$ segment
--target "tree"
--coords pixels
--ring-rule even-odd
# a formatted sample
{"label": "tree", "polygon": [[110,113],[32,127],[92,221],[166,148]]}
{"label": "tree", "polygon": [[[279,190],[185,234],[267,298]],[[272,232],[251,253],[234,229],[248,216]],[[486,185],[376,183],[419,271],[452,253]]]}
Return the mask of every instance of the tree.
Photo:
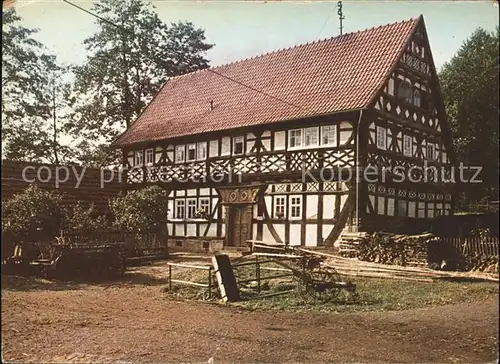
{"label": "tree", "polygon": [[455,148],[458,160],[468,166],[482,166],[481,178],[484,183],[476,184],[467,183],[463,187],[464,201],[461,201],[466,204],[483,199],[498,199],[498,163],[499,143],[498,124],[499,62],[499,29],[491,33],[479,28],[465,42],[453,58],[443,66],[439,76],[447,114],[453,134]]}
{"label": "tree", "polygon": [[32,185],[24,191],[15,195],[10,199],[2,203],[2,232],[10,232],[22,237],[26,237],[33,233],[41,234],[46,237],[53,237],[58,233],[64,218],[64,211],[61,206],[61,197],[54,192],[45,191],[34,185]]}
{"label": "tree", "polygon": [[43,45],[32,37],[38,30],[24,28],[20,24],[21,19],[13,8],[3,12],[2,47],[2,140],[4,144],[2,153],[4,158],[18,160],[59,162],[59,157],[68,153],[68,149],[63,147],[58,139],[56,109],[61,107],[62,96],[60,92],[63,86],[60,80],[60,76],[63,70],[56,62],[55,56],[49,54]]}
{"label": "tree", "polygon": [[71,124],[67,130],[86,144],[84,149],[88,150],[90,140],[96,149],[103,144],[108,144],[134,121],[168,78],[196,70],[208,67],[208,61],[201,55],[214,46],[205,42],[204,30],[197,29],[189,22],[174,23],[168,26],[160,20],[152,5],[142,0],[103,0],[94,4],[93,10],[101,19],[96,20],[100,28],[98,32],[84,41],[89,55],[85,64],[75,68],[75,93],[80,101],[75,106]]}
{"label": "tree", "polygon": [[115,220],[114,223],[117,228],[128,231],[143,231],[162,232],[165,228],[168,210],[166,192],[158,186],[154,186],[129,192],[124,196],[115,198],[110,201],[110,206]]}

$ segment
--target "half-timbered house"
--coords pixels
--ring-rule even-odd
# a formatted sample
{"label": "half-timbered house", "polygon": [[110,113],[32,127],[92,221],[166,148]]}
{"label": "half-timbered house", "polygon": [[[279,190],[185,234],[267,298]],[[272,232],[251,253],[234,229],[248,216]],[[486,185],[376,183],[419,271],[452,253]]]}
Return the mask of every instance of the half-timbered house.
{"label": "half-timbered house", "polygon": [[[158,184],[165,189],[169,206],[168,226],[169,236],[222,239],[227,246],[241,246],[247,239],[270,240],[297,245],[316,246],[332,243],[344,229],[398,231],[423,229],[434,216],[449,214],[452,209],[452,188],[437,177],[450,174],[453,157],[451,139],[423,17],[280,50],[230,64],[186,74],[169,80],[131,127],[113,144],[122,150],[129,189]],[[439,176],[424,177],[423,167],[439,169]],[[370,176],[363,174],[371,167]]]}

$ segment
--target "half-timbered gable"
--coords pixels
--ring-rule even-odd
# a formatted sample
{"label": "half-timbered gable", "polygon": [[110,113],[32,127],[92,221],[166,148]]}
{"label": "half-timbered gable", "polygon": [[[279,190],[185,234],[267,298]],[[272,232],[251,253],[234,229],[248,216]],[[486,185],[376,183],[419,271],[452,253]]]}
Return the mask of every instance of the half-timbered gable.
{"label": "half-timbered gable", "polygon": [[[168,231],[174,237],[223,238],[228,245],[243,245],[247,239],[272,240],[297,245],[313,246],[333,243],[343,229],[398,229],[399,223],[409,219],[422,222],[451,210],[451,191],[436,179],[413,183],[397,180],[396,166],[406,171],[412,167],[429,166],[444,167],[449,174],[453,156],[450,137],[424,23],[421,17],[414,19],[277,51],[246,60],[173,78],[168,81],[138,119],[114,144],[123,151],[123,163],[127,171],[127,186],[134,189],[156,183],[169,191]],[[359,169],[377,166],[378,181],[355,180]],[[423,173],[415,169],[413,176]]]}

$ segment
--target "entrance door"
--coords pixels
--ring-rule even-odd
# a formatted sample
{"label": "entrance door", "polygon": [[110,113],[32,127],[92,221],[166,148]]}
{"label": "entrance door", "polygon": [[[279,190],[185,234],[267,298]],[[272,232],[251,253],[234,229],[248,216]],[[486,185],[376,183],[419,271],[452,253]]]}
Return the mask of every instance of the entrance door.
{"label": "entrance door", "polygon": [[234,204],[228,206],[228,224],[226,228],[227,230],[227,245],[239,247],[240,246],[246,246],[246,241],[251,239],[252,227],[252,205],[246,205]]}

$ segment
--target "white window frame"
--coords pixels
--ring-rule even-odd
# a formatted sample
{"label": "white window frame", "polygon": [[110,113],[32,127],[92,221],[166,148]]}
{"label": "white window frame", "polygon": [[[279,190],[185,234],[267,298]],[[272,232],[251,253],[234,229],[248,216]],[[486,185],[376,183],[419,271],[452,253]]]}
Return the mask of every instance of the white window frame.
{"label": "white window frame", "polygon": [[[186,213],[186,206],[185,199],[177,199],[173,202],[175,202],[175,214],[174,218],[182,220],[185,219]],[[182,214],[179,213],[179,208],[183,209],[182,210]]]}
{"label": "white window frame", "polygon": [[[337,126],[335,125],[325,125],[321,127],[320,144],[322,146],[336,146],[337,142]],[[327,136],[327,142],[324,142],[324,137]],[[328,133],[332,133],[329,136],[331,137],[328,137]]]}
{"label": "white window frame", "polygon": [[411,157],[413,153],[413,137],[409,135],[403,135],[403,155],[406,156]]}
{"label": "white window frame", "polygon": [[197,147],[196,156],[197,160],[206,160],[207,156],[207,142],[199,142],[197,143]]}
{"label": "white window frame", "polygon": [[[307,148],[314,147],[318,147],[319,143],[319,127],[311,127],[307,128],[304,128],[302,133],[303,137],[303,146]],[[309,141],[308,138],[314,139],[312,140],[314,141]]]}
{"label": "white window frame", "polygon": [[[206,213],[208,217],[211,213],[210,208],[210,198],[208,197],[201,197],[199,200],[199,209],[203,209]],[[206,206],[206,210],[205,208]]]}
{"label": "white window frame", "polygon": [[[301,129],[292,129],[288,131],[288,149],[295,149],[302,148],[303,146],[303,130]],[[292,134],[296,133],[294,132],[298,132],[300,134],[297,136]],[[292,145],[292,140],[296,141],[295,142],[293,146]]]}
{"label": "white window frame", "polygon": [[[274,199],[274,209],[273,214],[274,218],[279,219],[284,219],[286,216],[286,196],[275,196]],[[283,216],[279,217],[278,215],[278,211],[282,213]],[[279,211],[278,209],[279,206]]]}
{"label": "white window frame", "polygon": [[413,104],[418,107],[421,107],[421,94],[420,90],[416,89],[414,89],[413,92]]}
{"label": "white window frame", "polygon": [[290,214],[289,219],[292,220],[298,220],[302,219],[302,196],[298,195],[292,195],[289,197],[290,205]]}
{"label": "white window frame", "polygon": [[[380,126],[376,126],[376,145],[378,149],[387,150],[387,129],[384,127]],[[379,143],[383,140],[383,144]]]}
{"label": "white window frame", "polygon": [[186,150],[185,145],[176,145],[175,148],[175,162],[178,163],[183,163],[185,162],[186,154]]}
{"label": "white window frame", "polygon": [[[245,152],[245,148],[244,137],[242,136],[235,136],[237,137],[233,137],[233,155],[243,155]],[[237,153],[236,150],[236,145],[241,143],[241,153]]]}
{"label": "white window frame", "polygon": [[[196,143],[189,143],[191,144],[187,144],[186,153],[186,161],[188,162],[192,162],[196,160],[197,156]],[[192,158],[190,156],[190,151],[193,151],[194,149],[194,152]]]}
{"label": "white window frame", "polygon": [[145,164],[148,165],[153,165],[154,163],[154,155],[155,155],[153,147],[145,150]]}
{"label": "white window frame", "polygon": [[186,201],[186,211],[185,213],[186,219],[194,219],[197,211],[197,199],[195,198],[187,198]]}
{"label": "white window frame", "polygon": [[138,151],[135,151],[134,156],[134,165],[137,166],[142,166],[144,162],[144,151],[142,150]]}

